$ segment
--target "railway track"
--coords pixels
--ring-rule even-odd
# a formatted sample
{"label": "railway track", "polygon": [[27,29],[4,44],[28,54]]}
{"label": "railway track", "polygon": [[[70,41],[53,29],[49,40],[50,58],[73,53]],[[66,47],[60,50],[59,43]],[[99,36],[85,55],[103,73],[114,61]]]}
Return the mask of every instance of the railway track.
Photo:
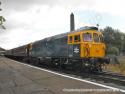
{"label": "railway track", "polygon": [[99,72],[101,73],[94,74],[94,76],[98,76],[97,77],[102,79],[107,82],[112,83],[113,83],[125,86],[125,76],[119,74],[107,72]]}

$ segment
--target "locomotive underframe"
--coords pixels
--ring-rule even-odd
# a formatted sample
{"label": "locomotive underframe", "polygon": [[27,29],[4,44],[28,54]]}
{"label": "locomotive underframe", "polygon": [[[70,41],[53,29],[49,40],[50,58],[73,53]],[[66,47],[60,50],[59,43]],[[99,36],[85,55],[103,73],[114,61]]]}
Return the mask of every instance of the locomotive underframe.
{"label": "locomotive underframe", "polygon": [[16,60],[17,60],[29,63],[32,63],[37,65],[40,64],[46,65],[54,67],[58,67],[64,69],[69,69],[79,71],[83,71],[81,70],[86,71],[88,71],[86,72],[91,71],[102,71],[102,67],[105,63],[109,63],[109,59],[107,58],[74,58],[58,57],[39,57],[23,56],[5,56]]}

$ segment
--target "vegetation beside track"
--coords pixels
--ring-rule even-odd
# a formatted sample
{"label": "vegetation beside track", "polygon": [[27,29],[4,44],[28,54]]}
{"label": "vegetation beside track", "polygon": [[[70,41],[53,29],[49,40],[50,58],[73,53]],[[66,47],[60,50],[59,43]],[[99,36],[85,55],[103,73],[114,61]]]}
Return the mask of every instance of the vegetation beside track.
{"label": "vegetation beside track", "polygon": [[125,75],[125,56],[121,56],[117,57],[119,61],[119,64],[112,64],[106,65],[106,70],[109,71],[122,74],[123,75]]}

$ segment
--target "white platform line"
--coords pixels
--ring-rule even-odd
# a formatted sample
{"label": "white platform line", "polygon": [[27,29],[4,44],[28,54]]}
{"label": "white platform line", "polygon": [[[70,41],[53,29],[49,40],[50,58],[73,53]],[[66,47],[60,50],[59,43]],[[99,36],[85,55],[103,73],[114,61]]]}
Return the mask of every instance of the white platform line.
{"label": "white platform line", "polygon": [[22,63],[17,61],[11,60],[13,61],[23,65],[25,65],[29,67],[30,67],[41,70],[47,72],[57,75],[68,78],[73,79],[79,81],[88,83],[99,86],[110,89],[119,91],[124,92],[125,92],[125,90],[123,89],[121,89],[110,86],[105,85],[98,83],[86,80],[78,78],[77,78],[70,76],[59,73],[45,69],[34,66],[27,64]]}

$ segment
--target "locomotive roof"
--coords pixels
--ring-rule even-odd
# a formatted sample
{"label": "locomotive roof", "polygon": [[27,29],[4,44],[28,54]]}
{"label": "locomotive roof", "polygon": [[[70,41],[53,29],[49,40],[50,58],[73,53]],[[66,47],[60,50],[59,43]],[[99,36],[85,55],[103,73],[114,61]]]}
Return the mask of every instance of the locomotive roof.
{"label": "locomotive roof", "polygon": [[86,27],[82,27],[76,30],[71,32],[67,32],[62,34],[60,34],[46,38],[48,40],[52,39],[56,39],[61,38],[67,36],[67,34],[68,34],[81,31],[86,30],[98,30],[98,28],[93,26],[92,27],[84,26]]}
{"label": "locomotive roof", "polygon": [[86,27],[82,27],[76,30],[76,31],[89,30],[98,30],[98,28],[93,26],[92,27],[84,26]]}

